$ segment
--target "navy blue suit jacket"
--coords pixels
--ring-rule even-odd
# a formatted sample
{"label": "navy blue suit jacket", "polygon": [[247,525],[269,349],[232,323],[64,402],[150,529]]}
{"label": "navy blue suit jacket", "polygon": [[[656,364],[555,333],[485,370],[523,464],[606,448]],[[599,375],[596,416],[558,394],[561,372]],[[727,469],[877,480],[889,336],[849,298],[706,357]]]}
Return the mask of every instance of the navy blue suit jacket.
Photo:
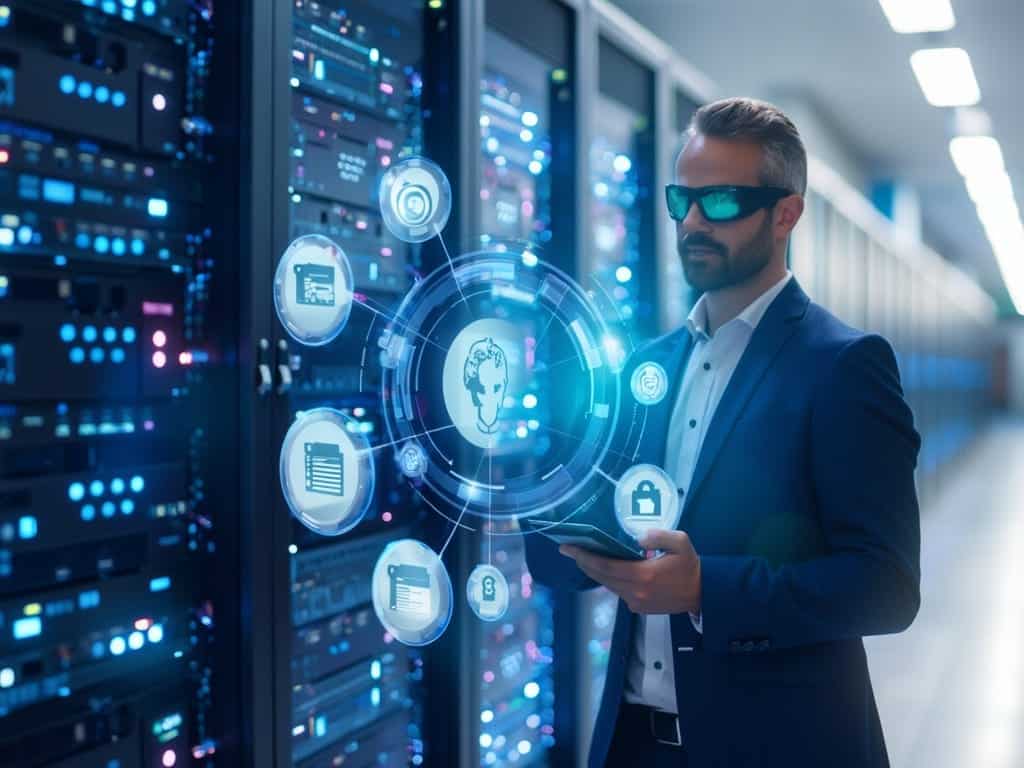
{"label": "navy blue suit jacket", "polygon": [[[687,531],[701,560],[703,636],[695,631],[686,613],[670,616],[681,733],[693,768],[708,766],[870,768],[889,765],[861,637],[905,630],[919,608],[919,517],[914,476],[920,440],[904,400],[892,347],[882,338],[852,329],[809,300],[794,278],[772,303],[756,329],[710,423],[690,488],[685,490],[680,529]],[[663,466],[666,432],[691,345],[689,332],[684,328],[655,340],[633,357],[633,364],[652,359],[661,362],[675,387],[650,416],[639,460]],[[636,617],[620,599],[603,697],[591,747],[590,766],[602,766],[612,739]],[[583,589],[596,586],[544,536],[526,535],[528,564],[535,580],[556,589]]]}

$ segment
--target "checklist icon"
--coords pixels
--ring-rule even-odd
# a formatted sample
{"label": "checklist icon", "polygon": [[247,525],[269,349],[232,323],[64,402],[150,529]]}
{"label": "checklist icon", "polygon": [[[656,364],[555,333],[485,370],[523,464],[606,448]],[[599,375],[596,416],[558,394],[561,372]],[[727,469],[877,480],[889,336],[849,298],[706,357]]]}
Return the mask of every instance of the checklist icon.
{"label": "checklist icon", "polygon": [[340,447],[336,444],[316,442],[308,442],[304,444],[305,450],[305,489],[309,492],[320,493],[338,496],[344,496],[344,462]]}

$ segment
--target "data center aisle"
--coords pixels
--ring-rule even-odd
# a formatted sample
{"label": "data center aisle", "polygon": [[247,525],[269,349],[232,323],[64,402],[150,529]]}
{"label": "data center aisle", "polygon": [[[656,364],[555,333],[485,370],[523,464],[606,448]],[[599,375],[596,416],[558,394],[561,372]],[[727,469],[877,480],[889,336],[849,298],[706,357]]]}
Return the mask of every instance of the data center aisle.
{"label": "data center aisle", "polygon": [[1024,421],[997,424],[984,435],[949,479],[937,498],[922,509],[922,605],[916,621],[905,634],[866,639],[870,667],[893,768],[941,768],[970,765],[998,768],[1024,765],[1024,732],[1019,728],[1024,714],[1024,545]]}

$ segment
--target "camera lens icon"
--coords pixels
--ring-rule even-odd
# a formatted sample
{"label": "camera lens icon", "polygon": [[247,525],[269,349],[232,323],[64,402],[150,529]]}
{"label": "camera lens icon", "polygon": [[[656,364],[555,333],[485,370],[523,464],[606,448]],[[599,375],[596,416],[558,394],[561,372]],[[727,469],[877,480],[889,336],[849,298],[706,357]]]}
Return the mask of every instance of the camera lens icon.
{"label": "camera lens icon", "polygon": [[407,226],[412,227],[422,226],[428,220],[433,209],[433,204],[429,193],[423,185],[406,183],[399,189],[397,197],[398,205],[398,215]]}
{"label": "camera lens icon", "polygon": [[391,166],[382,176],[378,192],[380,208],[385,225],[392,234],[403,241],[411,243],[422,242],[440,233],[448,221],[451,210],[451,189],[445,174],[436,164],[422,157],[411,157]]}

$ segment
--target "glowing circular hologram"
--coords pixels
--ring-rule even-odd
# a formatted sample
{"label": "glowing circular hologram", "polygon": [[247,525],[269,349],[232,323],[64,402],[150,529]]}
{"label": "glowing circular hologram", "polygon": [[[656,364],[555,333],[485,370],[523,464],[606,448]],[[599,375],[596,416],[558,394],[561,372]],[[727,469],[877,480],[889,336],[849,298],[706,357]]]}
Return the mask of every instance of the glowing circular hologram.
{"label": "glowing circular hologram", "polygon": [[371,579],[372,604],[377,617],[386,630],[401,643],[412,646],[426,645],[437,639],[447,627],[453,611],[453,590],[448,572],[437,554],[425,544],[415,539],[401,539],[389,543],[378,558]]}
{"label": "glowing circular hologram", "polygon": [[281,323],[293,338],[304,345],[315,346],[326,344],[335,338],[346,325],[352,308],[354,283],[350,265],[345,253],[336,243],[320,235],[306,235],[293,240],[279,261],[274,278],[274,305]]}
{"label": "glowing circular hologram", "polygon": [[351,423],[341,412],[328,408],[317,408],[301,414],[290,427],[282,445],[280,457],[280,479],[285,499],[293,515],[308,528],[323,535],[340,535],[350,530],[361,521],[373,497],[374,475],[372,451],[362,436],[348,429]]}
{"label": "glowing circular hologram", "polygon": [[379,201],[381,213],[385,224],[392,234],[401,240],[411,243],[423,242],[441,231],[447,223],[451,210],[452,195],[448,180],[441,168],[426,158],[414,156],[392,165],[382,176],[379,187]]}
{"label": "glowing circular hologram", "polygon": [[645,406],[652,406],[662,401],[668,391],[668,378],[665,369],[658,363],[651,361],[646,361],[637,366],[633,372],[630,379],[631,392],[638,403]]}
{"label": "glowing circular hologram", "polygon": [[674,530],[678,525],[682,510],[676,485],[664,470],[652,464],[640,464],[632,467],[623,474],[616,485],[614,499],[615,516],[624,531],[638,539],[651,528]]}
{"label": "glowing circular hologram", "polygon": [[426,454],[421,446],[414,440],[410,440],[403,445],[396,457],[399,468],[403,475],[411,479],[422,477],[426,473],[428,459]]}
{"label": "glowing circular hologram", "polygon": [[601,313],[586,292],[565,274],[526,251],[496,247],[462,256],[419,281],[407,295],[378,342],[381,352],[383,413],[391,442],[399,444],[414,438],[427,454],[426,470],[415,489],[435,509],[504,518],[527,517],[569,502],[584,485],[591,485],[612,442],[619,410],[620,376],[607,357],[606,340],[609,335]]}
{"label": "glowing circular hologram", "polygon": [[478,618],[485,621],[497,621],[503,617],[507,611],[510,600],[510,593],[507,581],[503,573],[497,568],[488,564],[480,564],[475,567],[469,576],[466,587],[467,600],[471,608]]}

